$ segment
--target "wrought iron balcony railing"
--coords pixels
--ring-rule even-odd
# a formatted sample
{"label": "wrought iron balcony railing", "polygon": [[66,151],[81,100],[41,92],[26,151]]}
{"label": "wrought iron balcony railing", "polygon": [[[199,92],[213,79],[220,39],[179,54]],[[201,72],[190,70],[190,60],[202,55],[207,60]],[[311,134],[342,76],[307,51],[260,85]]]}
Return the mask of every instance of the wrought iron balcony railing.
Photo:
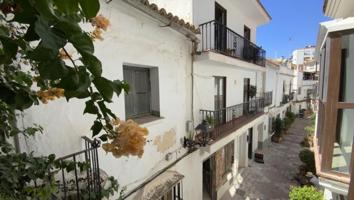
{"label": "wrought iron balcony railing", "polygon": [[262,66],[265,66],[266,54],[265,50],[264,50],[224,25],[214,20],[207,22],[200,25],[201,35],[201,44],[200,42],[202,52],[210,51],[215,51],[222,54],[243,60],[252,63]]}
{"label": "wrought iron balcony railing", "polygon": [[[83,137],[85,145],[85,149],[57,159],[58,165],[63,166],[68,166],[65,168],[52,168],[47,172],[51,175],[48,177],[53,177],[55,185],[57,188],[57,192],[53,195],[53,199],[60,199],[64,200],[77,199],[84,199],[95,200],[102,199],[102,186],[103,180],[101,179],[97,149],[100,147],[100,143],[97,139],[92,140],[86,137]],[[42,187],[46,184],[45,180],[35,180],[33,184],[36,187]]]}
{"label": "wrought iron balcony railing", "polygon": [[261,97],[262,98],[256,98],[248,102],[239,104],[222,109],[218,110],[200,110],[202,119],[208,122],[212,126],[213,130],[211,133],[210,137],[214,140],[222,136],[235,130],[242,125],[258,114],[264,112],[265,98]]}

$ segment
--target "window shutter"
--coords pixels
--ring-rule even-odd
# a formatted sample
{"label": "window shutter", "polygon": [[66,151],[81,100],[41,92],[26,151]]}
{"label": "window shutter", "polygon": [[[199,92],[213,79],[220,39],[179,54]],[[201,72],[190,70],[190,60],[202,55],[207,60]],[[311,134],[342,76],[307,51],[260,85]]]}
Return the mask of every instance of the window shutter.
{"label": "window shutter", "polygon": [[129,83],[130,87],[130,91],[126,94],[125,95],[125,106],[126,118],[129,118],[135,115],[136,114],[134,110],[134,105],[135,87],[135,81],[133,81],[134,79],[134,70],[129,69],[125,68],[123,71],[123,75],[126,82],[127,81]]}
{"label": "window shutter", "polygon": [[140,114],[145,114],[150,113],[150,98],[151,100],[150,93],[150,85],[149,70],[147,69],[139,69],[135,71],[135,91],[136,89],[135,98],[135,108],[137,113]]}

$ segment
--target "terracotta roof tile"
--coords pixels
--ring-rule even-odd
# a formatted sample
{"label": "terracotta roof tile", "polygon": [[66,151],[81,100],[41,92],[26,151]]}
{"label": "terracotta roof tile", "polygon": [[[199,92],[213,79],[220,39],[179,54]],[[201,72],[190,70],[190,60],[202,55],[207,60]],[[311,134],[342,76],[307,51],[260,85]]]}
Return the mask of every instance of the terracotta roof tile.
{"label": "terracotta roof tile", "polygon": [[141,0],[141,3],[148,7],[152,10],[156,12],[162,16],[165,17],[170,20],[182,26],[196,34],[200,34],[200,30],[193,25],[188,22],[185,22],[182,18],[181,20],[178,16],[171,14],[173,13],[168,12],[163,8],[159,8],[156,4],[152,3],[151,3],[147,0]]}

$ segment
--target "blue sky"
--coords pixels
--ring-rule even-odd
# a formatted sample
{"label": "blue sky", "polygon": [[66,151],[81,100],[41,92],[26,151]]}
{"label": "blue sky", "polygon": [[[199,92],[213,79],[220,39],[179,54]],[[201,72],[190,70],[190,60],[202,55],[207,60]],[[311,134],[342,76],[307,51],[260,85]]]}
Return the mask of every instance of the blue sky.
{"label": "blue sky", "polygon": [[286,58],[290,57],[293,50],[298,48],[302,48],[308,45],[315,45],[320,22],[329,20],[329,18],[325,17],[322,12],[322,8],[324,0],[261,0],[263,4],[272,17],[272,21],[268,24],[258,27],[257,34],[257,44],[263,47],[267,52],[267,57],[272,58],[284,56]]}

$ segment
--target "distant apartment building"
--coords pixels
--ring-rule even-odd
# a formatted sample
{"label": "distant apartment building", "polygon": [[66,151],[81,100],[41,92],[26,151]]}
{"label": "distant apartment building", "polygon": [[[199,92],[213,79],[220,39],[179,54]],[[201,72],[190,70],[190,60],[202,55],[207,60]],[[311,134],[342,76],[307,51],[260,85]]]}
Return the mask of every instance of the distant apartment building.
{"label": "distant apartment building", "polygon": [[309,45],[309,46],[304,47],[306,48],[298,49],[294,50],[292,54],[292,64],[299,65],[301,65],[309,61],[310,61],[314,60],[315,56],[315,46],[313,46]]}
{"label": "distant apartment building", "polygon": [[321,23],[318,36],[317,45],[317,60],[320,64],[319,103],[319,108],[317,118],[317,127],[315,139],[315,156],[317,173],[320,178],[320,185],[325,188],[325,199],[332,200],[343,199],[354,200],[354,147],[353,143],[354,131],[354,94],[353,83],[354,70],[353,66],[354,62],[354,2],[350,0],[326,0],[324,6],[324,11],[325,15],[336,19],[330,21]]}
{"label": "distant apartment building", "polygon": [[319,65],[315,58],[315,50],[316,50],[315,46],[307,46],[306,48],[294,50],[292,54],[292,67],[295,71],[294,88],[295,93],[294,94],[294,101],[295,105],[294,112],[297,113],[303,109],[308,109],[317,110],[317,105],[316,100],[318,87]]}
{"label": "distant apartment building", "polygon": [[[266,63],[266,51],[255,44],[257,27],[268,23],[271,18],[259,0],[242,1],[222,0],[217,1],[183,0],[164,1],[160,0],[121,0],[108,2],[102,1],[100,14],[109,18],[111,24],[107,32],[103,33],[104,40],[95,42],[96,55],[102,62],[104,75],[113,79],[119,78],[128,82],[131,88],[130,92],[114,98],[111,109],[123,119],[132,119],[149,130],[148,141],[142,158],[131,157],[115,158],[98,148],[96,168],[103,174],[113,176],[118,179],[120,185],[128,187],[124,199],[182,199],[189,200],[208,199],[215,200],[235,195],[238,182],[237,176],[243,168],[248,167],[253,161],[256,151],[261,153],[269,139],[271,126],[270,119],[279,115],[283,116],[290,105],[292,90],[293,71],[281,65],[270,66]],[[63,98],[48,104],[32,108],[23,114],[18,123],[22,126],[33,123],[41,124],[45,130],[45,134],[32,138],[21,138],[21,151],[34,151],[37,156],[52,153],[63,156],[86,148],[81,140],[82,135],[90,137],[90,126],[93,120],[89,117],[82,117],[82,104],[77,99],[67,103]],[[276,79],[272,79],[274,70]]]}

